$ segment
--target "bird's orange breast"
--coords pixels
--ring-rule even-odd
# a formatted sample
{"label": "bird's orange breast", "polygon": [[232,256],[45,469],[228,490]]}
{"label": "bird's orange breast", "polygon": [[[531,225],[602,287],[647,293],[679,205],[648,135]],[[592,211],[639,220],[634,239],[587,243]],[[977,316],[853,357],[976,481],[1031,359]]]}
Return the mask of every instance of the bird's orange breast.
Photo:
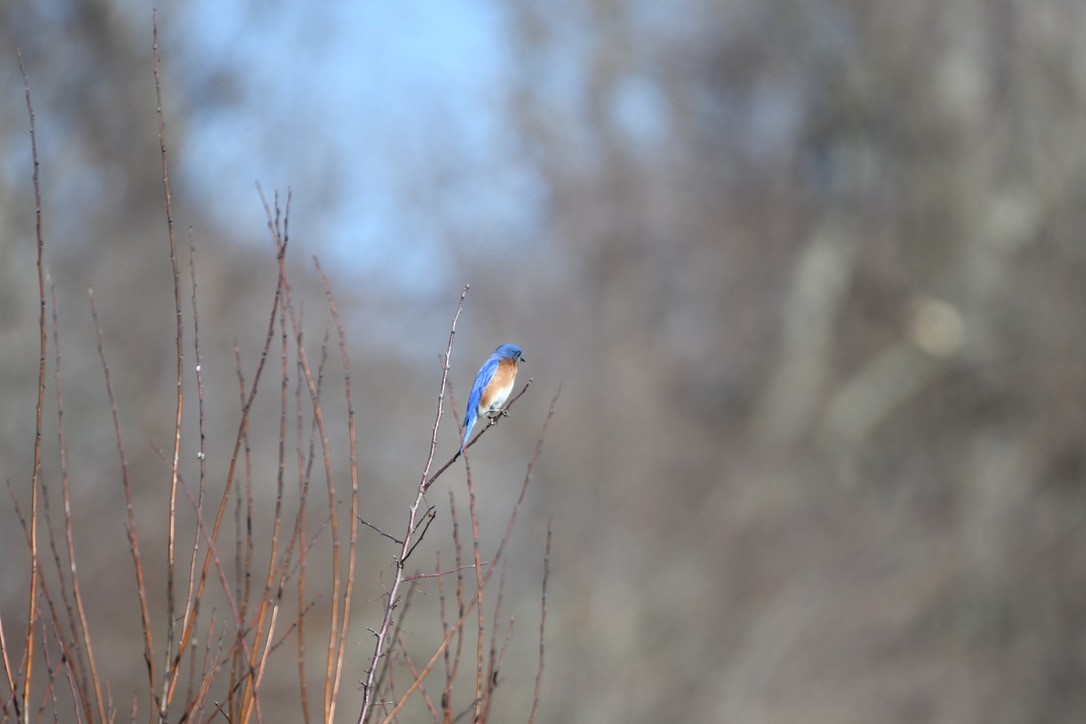
{"label": "bird's orange breast", "polygon": [[479,413],[499,408],[508,397],[512,389],[517,372],[517,363],[511,360],[501,360],[491,381],[484,390],[480,400]]}

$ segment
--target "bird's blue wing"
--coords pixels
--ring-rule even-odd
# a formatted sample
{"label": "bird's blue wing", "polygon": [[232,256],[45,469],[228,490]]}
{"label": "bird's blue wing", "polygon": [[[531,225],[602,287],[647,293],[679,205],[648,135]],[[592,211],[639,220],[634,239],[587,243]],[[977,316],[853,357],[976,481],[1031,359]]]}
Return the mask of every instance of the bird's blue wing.
{"label": "bird's blue wing", "polygon": [[492,357],[485,362],[483,367],[479,370],[468,401],[469,409],[474,411],[478,406],[484,391],[492,380],[499,366],[499,359]]}
{"label": "bird's blue wing", "polygon": [[496,356],[492,356],[484,364],[478,373],[468,400],[465,416],[463,444],[466,444],[477,417],[477,410],[484,391],[493,378],[499,366],[499,360]]}

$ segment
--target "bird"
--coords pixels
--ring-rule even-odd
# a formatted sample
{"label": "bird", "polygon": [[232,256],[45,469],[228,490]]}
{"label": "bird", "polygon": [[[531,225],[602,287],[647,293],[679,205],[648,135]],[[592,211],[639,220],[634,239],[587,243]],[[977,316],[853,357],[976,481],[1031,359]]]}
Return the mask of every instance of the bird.
{"label": "bird", "polygon": [[473,428],[478,418],[485,415],[492,420],[504,412],[502,407],[512,391],[518,368],[518,363],[526,361],[521,348],[513,344],[501,344],[482,366],[477,374],[468,400],[464,423],[464,433],[460,451],[463,452]]}

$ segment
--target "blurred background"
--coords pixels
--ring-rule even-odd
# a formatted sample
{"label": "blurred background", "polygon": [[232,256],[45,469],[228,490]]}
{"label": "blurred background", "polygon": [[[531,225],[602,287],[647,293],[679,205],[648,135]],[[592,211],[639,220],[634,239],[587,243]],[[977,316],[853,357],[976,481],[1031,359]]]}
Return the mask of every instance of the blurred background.
{"label": "blurred background", "polygon": [[[398,3],[159,2],[163,89],[178,239],[195,241],[209,404],[209,470],[221,480],[238,420],[233,341],[253,369],[277,276],[255,183],[293,195],[290,223],[293,282],[319,345],[325,311],[310,255],[328,270],[351,345],[366,519],[398,526],[425,458],[449,324],[462,284],[472,284],[458,331],[451,380],[461,405],[480,362],[501,342],[521,344],[534,385],[509,418],[473,448],[486,543],[497,540],[557,386],[563,390],[511,552],[507,608],[519,617],[496,720],[521,721],[531,704],[544,528],[554,523],[542,720],[557,722],[1066,722],[1086,720],[1086,334],[1086,40],[1086,6],[1076,0],[768,0]],[[16,1],[0,4],[0,473],[25,501],[32,467],[38,345],[32,171],[17,45],[28,70],[39,130],[47,264],[58,295],[69,455],[83,576],[112,615],[94,631],[121,702],[143,675],[116,453],[85,294],[94,287],[137,487],[150,543],[168,474],[154,449],[172,445],[175,361],[172,287],[162,200],[151,57],[151,5],[133,0]],[[0,512],[2,620],[19,621],[25,606],[25,544],[8,504]],[[372,577],[356,605],[344,697],[349,703],[377,614],[381,584]],[[389,565],[394,550],[363,531],[360,576]],[[45,482],[58,484],[54,402],[46,438]],[[457,433],[447,419],[439,458],[454,452]],[[465,500],[462,467],[441,481]],[[420,652],[436,632],[419,623]],[[253,476],[274,477],[274,454]]]}

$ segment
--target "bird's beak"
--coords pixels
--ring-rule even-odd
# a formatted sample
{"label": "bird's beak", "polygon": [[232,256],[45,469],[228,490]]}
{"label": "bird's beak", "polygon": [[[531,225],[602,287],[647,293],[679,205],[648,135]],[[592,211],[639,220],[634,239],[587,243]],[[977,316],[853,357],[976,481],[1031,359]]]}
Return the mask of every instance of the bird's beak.
{"label": "bird's beak", "polygon": [[526,359],[523,355],[519,358],[519,362],[526,362]]}

